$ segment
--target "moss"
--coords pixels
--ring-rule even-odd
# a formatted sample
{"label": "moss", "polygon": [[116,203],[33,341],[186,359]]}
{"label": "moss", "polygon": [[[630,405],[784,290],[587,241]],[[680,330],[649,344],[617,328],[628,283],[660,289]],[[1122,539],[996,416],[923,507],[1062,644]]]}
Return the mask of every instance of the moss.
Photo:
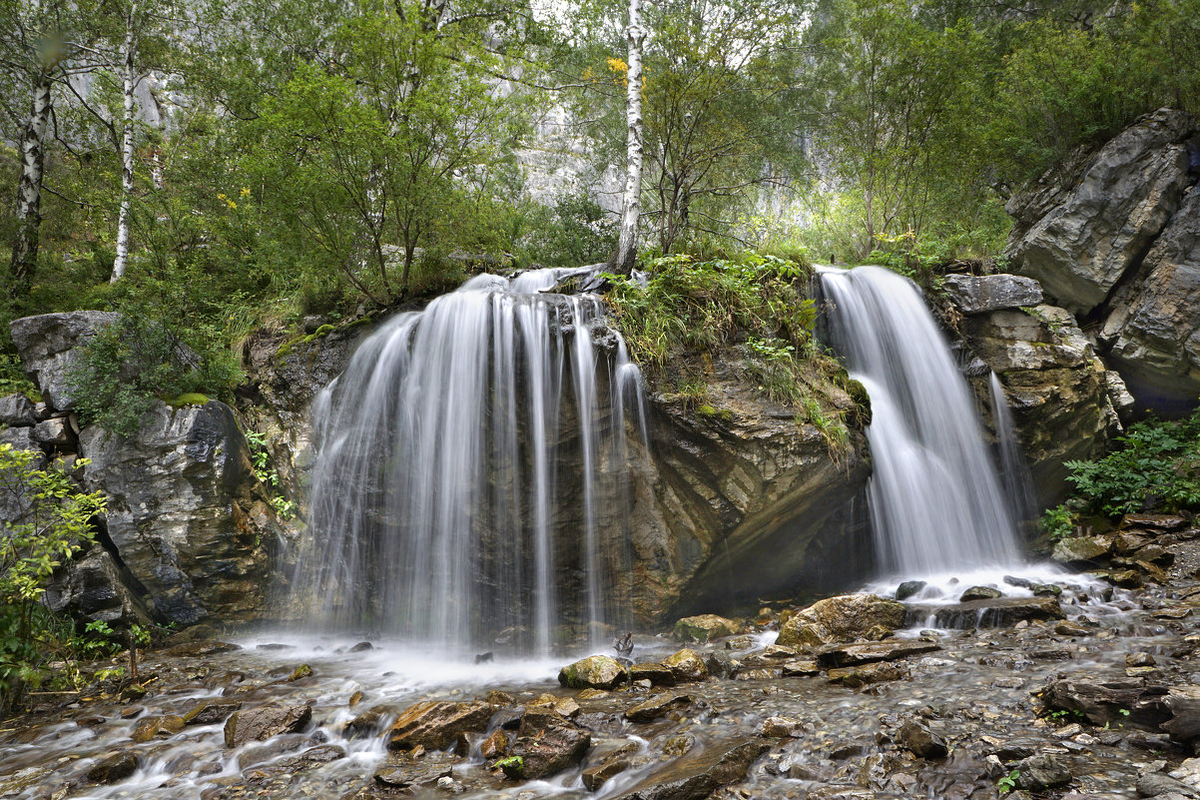
{"label": "moss", "polygon": [[191,392],[193,393],[184,393],[172,398],[166,400],[167,404],[174,408],[178,408],[188,406],[201,406],[209,402],[209,398],[206,394]]}
{"label": "moss", "polygon": [[523,775],[524,764],[522,756],[510,756],[496,761],[494,766],[501,769],[507,778],[514,779],[520,779]]}
{"label": "moss", "polygon": [[731,411],[727,409],[718,409],[710,405],[705,404],[696,407],[696,415],[702,418],[726,423],[730,423],[733,419],[733,415]]}
{"label": "moss", "polygon": [[320,326],[311,334],[296,336],[284,341],[276,350],[276,358],[284,358],[298,345],[309,344],[340,330],[347,329],[369,322],[373,317],[369,316],[363,316],[343,325],[335,325],[331,323],[327,323]]}

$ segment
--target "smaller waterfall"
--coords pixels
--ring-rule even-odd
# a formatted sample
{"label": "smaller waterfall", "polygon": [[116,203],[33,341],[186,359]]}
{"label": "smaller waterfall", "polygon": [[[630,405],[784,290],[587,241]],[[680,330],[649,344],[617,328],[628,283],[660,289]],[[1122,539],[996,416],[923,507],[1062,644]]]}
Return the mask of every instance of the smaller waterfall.
{"label": "smaller waterfall", "polygon": [[310,514],[312,549],[299,562],[292,588],[325,630],[366,629],[444,645],[487,647],[498,640],[529,652],[549,653],[559,624],[581,631],[597,622],[622,623],[629,610],[630,451],[625,433],[627,408],[645,441],[645,407],[640,372],[628,359],[623,340],[605,324],[602,304],[594,297],[545,293],[571,271],[538,269],[509,280],[484,274],[430,303],[424,311],[397,315],[361,344],[344,374],[323,391],[314,408],[315,457]]}
{"label": "smaller waterfall", "polygon": [[821,268],[820,277],[832,343],[852,376],[864,385],[871,399],[872,421],[867,432],[874,469],[868,491],[878,552],[886,570],[903,575],[927,575],[1016,563],[1020,555],[1016,527],[967,384],[915,283],[879,266],[850,269]]}
{"label": "smaller waterfall", "polygon": [[1001,477],[1013,518],[1019,525],[1034,520],[1037,515],[1038,503],[1026,462],[1023,455],[1005,390],[998,376],[993,371],[990,376],[990,388],[992,409],[999,449]]}

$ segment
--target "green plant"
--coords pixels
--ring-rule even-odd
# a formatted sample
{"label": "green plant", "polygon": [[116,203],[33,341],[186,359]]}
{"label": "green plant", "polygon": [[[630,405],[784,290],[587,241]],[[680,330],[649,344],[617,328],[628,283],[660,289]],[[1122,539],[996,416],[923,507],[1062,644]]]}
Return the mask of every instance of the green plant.
{"label": "green plant", "polygon": [[273,466],[270,452],[264,434],[251,430],[244,434],[249,447],[251,463],[255,476],[267,489],[270,495],[270,502],[279,518],[285,520],[293,518],[296,512],[295,502],[282,495],[278,473]]}
{"label": "green plant", "polygon": [[1065,462],[1071,473],[1066,479],[1073,485],[1085,511],[1110,516],[1155,509],[1170,511],[1200,508],[1200,411],[1187,419],[1175,421],[1148,420],[1132,425],[1117,442],[1119,448],[1098,460]]}
{"label": "green plant", "polygon": [[1042,516],[1041,521],[1042,528],[1052,541],[1057,541],[1069,537],[1073,534],[1076,523],[1075,514],[1067,508],[1065,504],[1061,504],[1045,511]]}
{"label": "green plant", "polygon": [[38,685],[50,675],[44,666],[47,644],[64,638],[59,624],[38,602],[45,590],[45,585],[55,570],[94,540],[91,519],[105,509],[102,494],[79,494],[61,461],[43,468],[41,452],[14,449],[10,444],[0,444],[0,496],[8,508],[17,510],[12,521],[0,525],[0,711],[12,707],[28,685]]}
{"label": "green plant", "polygon": [[1020,776],[1020,770],[1014,769],[1007,775],[1000,778],[996,783],[996,790],[1002,794],[1007,794],[1015,789]]}

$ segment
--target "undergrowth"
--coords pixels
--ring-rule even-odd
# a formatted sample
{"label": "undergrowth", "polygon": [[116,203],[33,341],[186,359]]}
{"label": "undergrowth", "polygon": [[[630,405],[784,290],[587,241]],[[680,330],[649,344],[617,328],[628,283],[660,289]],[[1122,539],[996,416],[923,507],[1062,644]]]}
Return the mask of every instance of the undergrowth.
{"label": "undergrowth", "polygon": [[1117,442],[1118,448],[1101,459],[1068,461],[1066,465],[1070,471],[1067,481],[1075,488],[1074,498],[1042,515],[1043,529],[1054,539],[1070,536],[1080,518],[1088,516],[1115,518],[1127,513],[1200,511],[1200,409],[1189,418],[1175,421],[1148,420],[1133,424]]}
{"label": "undergrowth", "polygon": [[726,422],[731,416],[709,402],[710,360],[721,348],[732,348],[740,352],[743,376],[770,400],[794,408],[797,423],[810,423],[825,437],[832,451],[844,448],[849,438],[844,414],[829,403],[828,385],[849,383],[842,366],[822,349],[812,334],[818,310],[805,291],[813,273],[811,265],[799,260],[748,252],[737,259],[697,260],[687,255],[672,255],[654,259],[646,265],[649,277],[644,287],[633,279],[610,276],[612,286],[607,298],[634,358],[656,379],[673,387],[678,398],[707,418]]}

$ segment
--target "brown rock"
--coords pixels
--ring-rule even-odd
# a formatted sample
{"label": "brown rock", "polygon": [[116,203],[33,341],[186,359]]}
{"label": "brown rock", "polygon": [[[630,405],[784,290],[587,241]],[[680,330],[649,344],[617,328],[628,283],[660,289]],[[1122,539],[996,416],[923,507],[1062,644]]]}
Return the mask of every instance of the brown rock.
{"label": "brown rock", "polygon": [[711,796],[718,788],[743,780],[751,764],[770,747],[760,740],[744,740],[721,745],[710,745],[699,752],[669,763],[662,769],[645,778],[630,791],[619,796],[620,800],[698,800]]}
{"label": "brown rock", "polygon": [[630,765],[628,761],[622,758],[611,758],[597,765],[586,768],[582,773],[581,778],[586,790],[593,792],[598,791],[607,781],[628,769]]}
{"label": "brown rock", "polygon": [[172,715],[164,716],[149,717],[139,721],[134,730],[132,736],[134,742],[143,743],[155,738],[167,738],[180,732],[186,726],[182,717]]}
{"label": "brown rock", "polygon": [[384,728],[389,719],[397,715],[397,710],[395,706],[384,704],[374,706],[361,713],[344,725],[343,730],[343,735],[350,739],[375,736]]}
{"label": "brown rock", "polygon": [[182,718],[186,725],[216,724],[225,720],[233,713],[240,709],[242,704],[238,701],[217,698],[203,701],[184,714]]}
{"label": "brown rock", "polygon": [[816,660],[820,667],[845,667],[884,661],[894,661],[912,656],[940,650],[940,646],[936,643],[913,640],[892,639],[873,643],[849,645],[839,645],[826,648],[818,652]]}
{"label": "brown rock", "polygon": [[312,706],[304,705],[285,706],[275,705],[266,705],[235,712],[226,721],[224,729],[225,746],[230,748],[235,747],[250,741],[262,741],[281,734],[300,732],[312,718]]}
{"label": "brown rock", "polygon": [[654,696],[626,710],[624,716],[632,722],[648,722],[665,716],[672,711],[685,707],[693,702],[688,695],[675,693],[662,693]]}
{"label": "brown rock", "polygon": [[462,702],[446,702],[426,701],[411,706],[403,711],[389,730],[389,748],[393,750],[406,750],[421,746],[431,750],[442,750],[453,744],[460,734],[467,732],[481,732],[485,730],[495,710],[490,704],[478,701]]}
{"label": "brown rock", "polygon": [[902,665],[885,662],[878,662],[859,666],[830,669],[828,673],[828,678],[831,683],[839,683],[849,688],[855,689],[870,684],[881,682],[905,679],[909,676],[908,669]]}
{"label": "brown rock", "polygon": [[677,652],[663,661],[663,665],[670,669],[678,682],[692,682],[705,680],[708,676],[708,671],[704,661],[697,653],[689,649],[685,649]]}
{"label": "brown rock", "polygon": [[792,617],[782,628],[776,643],[781,646],[809,646],[854,640],[877,626],[894,631],[905,623],[905,606],[901,603],[874,595],[862,593],[828,598],[817,602]]}
{"label": "brown rock", "polygon": [[653,686],[674,686],[676,682],[675,673],[668,667],[661,663],[636,664],[629,668],[630,682],[646,679],[650,681]]}
{"label": "brown rock", "polygon": [[713,614],[706,614],[679,619],[676,623],[674,629],[674,638],[678,641],[704,643],[723,637],[736,635],[743,632],[740,626],[732,620]]}
{"label": "brown rock", "polygon": [[610,690],[629,680],[629,670],[622,664],[609,656],[593,655],[575,662],[563,668],[558,676],[559,684],[565,687],[579,689],[588,688]]}
{"label": "brown rock", "polygon": [[90,768],[87,774],[88,780],[99,784],[109,784],[116,783],[132,775],[140,765],[140,761],[137,755],[131,752],[123,752],[105,758]]}
{"label": "brown rock", "polygon": [[556,714],[530,710],[524,715],[515,741],[511,750],[511,758],[520,760],[513,762],[513,773],[505,767],[505,775],[525,780],[544,778],[579,763],[583,758],[591,744],[591,737],[589,732]]}

